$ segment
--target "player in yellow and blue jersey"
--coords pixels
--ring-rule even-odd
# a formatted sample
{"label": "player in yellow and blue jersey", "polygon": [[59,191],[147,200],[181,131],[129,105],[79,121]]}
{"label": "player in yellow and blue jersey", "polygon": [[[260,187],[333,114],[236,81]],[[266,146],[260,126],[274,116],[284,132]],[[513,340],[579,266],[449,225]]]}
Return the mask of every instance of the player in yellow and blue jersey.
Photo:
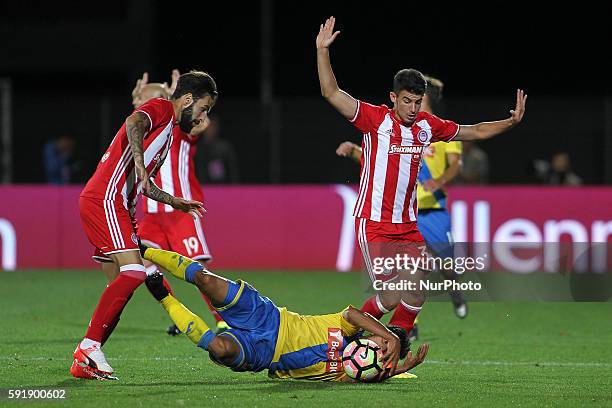
{"label": "player in yellow and blue jersey", "polygon": [[[461,163],[462,144],[458,141],[452,141],[448,143],[442,142],[431,143],[424,153],[421,167],[417,178],[418,228],[426,242],[430,251],[440,258],[453,258],[454,254],[450,215],[447,209],[447,195],[443,187],[455,178],[460,173]],[[427,84],[426,93],[421,106],[421,110],[433,114],[437,113],[440,108],[444,84],[440,80],[426,75]],[[337,148],[337,155],[345,157],[349,157],[359,163],[362,155],[361,147],[351,142],[344,142]],[[450,291],[450,295],[456,316],[464,319],[467,315],[467,304],[462,295],[459,291]],[[451,270],[442,270],[446,279],[457,279],[456,273]],[[409,335],[411,340],[415,340],[418,336],[418,327],[416,323]]]}
{"label": "player in yellow and blue jersey", "polygon": [[[367,337],[378,344],[383,350],[383,366],[387,368],[379,375],[378,382],[405,372],[423,362],[428,350],[428,344],[421,345],[416,356],[409,352],[409,344],[405,330],[398,327],[386,327],[380,321],[350,306],[339,312],[325,315],[307,316],[298,314],[276,306],[270,299],[259,294],[257,290],[244,281],[232,281],[212,273],[199,263],[174,252],[142,247],[141,251],[144,258],[158,265],[177,277],[193,284],[210,299],[213,305],[231,328],[221,334],[215,334],[200,317],[196,316],[166,290],[161,273],[156,273],[146,278],[147,287],[168,313],[179,329],[199,347],[207,351],[214,362],[238,372],[247,371],[257,372],[267,369],[269,377],[330,381],[353,381],[344,374],[341,361],[343,348],[365,331],[372,334]],[[398,361],[404,358],[404,362],[398,365]]]}

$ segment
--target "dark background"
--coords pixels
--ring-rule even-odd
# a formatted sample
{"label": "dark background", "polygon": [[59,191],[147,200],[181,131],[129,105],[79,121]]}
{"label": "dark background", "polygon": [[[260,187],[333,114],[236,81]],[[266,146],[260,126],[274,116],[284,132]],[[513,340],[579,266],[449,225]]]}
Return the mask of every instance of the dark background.
{"label": "dark background", "polygon": [[575,171],[589,184],[612,183],[612,100],[610,94],[610,35],[604,7],[585,4],[534,10],[536,3],[445,4],[429,2],[232,2],[129,1],[103,2],[64,1],[56,2],[0,1],[0,77],[11,79],[13,95],[13,182],[43,182],[41,153],[44,142],[66,132],[77,136],[80,154],[88,165],[85,173],[89,175],[125,117],[131,112],[130,92],[143,71],[149,71],[152,81],[169,81],[171,68],[207,70],[215,77],[221,96],[212,114],[219,119],[222,137],[232,142],[239,156],[242,183],[307,183],[357,181],[357,166],[334,155],[337,144],[345,140],[360,141],[360,135],[319,96],[314,40],[320,23],[329,15],[337,16],[337,29],[342,31],[332,49],[332,62],[340,86],[355,97],[375,103],[387,103],[394,72],[411,66],[446,82],[444,117],[463,123],[503,119],[513,106],[516,87],[525,88],[529,96],[525,121],[513,131],[480,145],[489,154],[492,183],[529,183],[528,164],[535,158],[548,159],[556,151],[569,151]]}

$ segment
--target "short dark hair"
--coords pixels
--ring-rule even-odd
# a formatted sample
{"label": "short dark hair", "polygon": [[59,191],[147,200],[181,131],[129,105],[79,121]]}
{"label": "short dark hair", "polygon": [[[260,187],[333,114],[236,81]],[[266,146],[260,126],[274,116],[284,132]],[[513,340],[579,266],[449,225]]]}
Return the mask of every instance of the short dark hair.
{"label": "short dark hair", "polygon": [[441,107],[441,100],[442,102],[444,84],[442,81],[434,77],[426,75],[425,78],[427,82],[427,87],[426,94],[429,99],[429,103],[434,113],[439,111]]}
{"label": "short dark hair", "polygon": [[410,349],[410,342],[408,338],[407,332],[405,329],[398,326],[388,325],[387,328],[399,338],[400,342],[400,358],[403,359],[407,356]]}
{"label": "short dark hair", "polygon": [[399,95],[402,90],[404,90],[417,95],[423,95],[426,93],[427,83],[423,74],[417,70],[413,69],[403,69],[395,74],[393,82],[393,89],[395,93]]}
{"label": "short dark hair", "polygon": [[193,70],[180,76],[175,90],[172,96],[173,100],[187,94],[191,93],[194,99],[196,100],[208,95],[215,99],[216,99],[218,95],[217,86],[213,78],[209,74],[205,72]]}

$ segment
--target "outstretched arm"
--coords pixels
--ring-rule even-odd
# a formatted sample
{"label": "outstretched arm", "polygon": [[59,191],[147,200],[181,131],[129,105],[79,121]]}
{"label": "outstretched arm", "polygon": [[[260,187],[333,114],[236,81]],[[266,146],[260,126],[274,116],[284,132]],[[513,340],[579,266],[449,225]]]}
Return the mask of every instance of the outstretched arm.
{"label": "outstretched arm", "polygon": [[340,113],[346,118],[350,119],[354,118],[357,111],[357,101],[351,96],[339,88],[331,66],[329,51],[329,47],[340,33],[339,31],[334,32],[335,18],[332,16],[326,20],[325,24],[321,24],[319,33],[316,38],[317,58],[317,66],[322,96]]}
{"label": "outstretched arm", "polygon": [[488,139],[506,131],[509,130],[521,122],[525,112],[525,108],[527,97],[522,89],[517,89],[515,109],[510,110],[511,117],[504,120],[489,122],[484,122],[474,125],[461,125],[459,132],[455,140],[463,141],[470,140],[481,140]]}

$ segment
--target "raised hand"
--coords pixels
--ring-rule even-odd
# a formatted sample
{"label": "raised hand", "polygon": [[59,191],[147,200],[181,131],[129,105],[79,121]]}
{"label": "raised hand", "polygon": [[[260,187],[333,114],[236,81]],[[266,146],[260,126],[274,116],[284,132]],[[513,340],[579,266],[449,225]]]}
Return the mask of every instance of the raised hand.
{"label": "raised hand", "polygon": [[165,90],[168,94],[168,97],[171,97],[175,91],[177,86],[180,75],[181,75],[179,70],[177,69],[173,69],[172,71],[171,80],[171,84],[172,85],[168,86],[167,82],[162,83]]}
{"label": "raised hand", "polygon": [[141,98],[141,94],[144,87],[144,86],[148,84],[148,73],[144,71],[142,78],[138,79],[136,84],[132,91],[133,104],[135,108],[136,107],[142,104]]}
{"label": "raised hand", "polygon": [[180,75],[181,75],[179,70],[178,69],[174,69],[172,72],[172,81],[170,86],[168,90],[170,95],[171,96],[174,92],[176,89]]}
{"label": "raised hand", "polygon": [[514,109],[510,111],[512,124],[515,125],[521,122],[524,115],[527,97],[523,90],[517,88],[516,99],[516,105]]}
{"label": "raised hand", "polygon": [[316,45],[317,49],[327,48],[332,44],[335,39],[340,33],[340,31],[333,32],[335,22],[335,18],[332,16],[326,20],[325,24],[321,24],[319,32],[316,39]]}

